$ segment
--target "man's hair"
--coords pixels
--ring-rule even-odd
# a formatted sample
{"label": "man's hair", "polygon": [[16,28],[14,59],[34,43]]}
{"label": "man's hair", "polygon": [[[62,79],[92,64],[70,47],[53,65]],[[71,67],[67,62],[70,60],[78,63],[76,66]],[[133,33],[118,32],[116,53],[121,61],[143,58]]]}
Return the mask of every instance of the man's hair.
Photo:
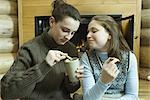
{"label": "man's hair", "polygon": [[78,10],[74,7],[71,5],[66,3],[62,0],[55,0],[54,2],[53,0],[52,7],[53,5],[52,16],[55,18],[56,22],[64,20],[63,19],[63,18],[69,16],[67,17],[72,17],[73,19],[81,21],[80,20],[80,14]]}

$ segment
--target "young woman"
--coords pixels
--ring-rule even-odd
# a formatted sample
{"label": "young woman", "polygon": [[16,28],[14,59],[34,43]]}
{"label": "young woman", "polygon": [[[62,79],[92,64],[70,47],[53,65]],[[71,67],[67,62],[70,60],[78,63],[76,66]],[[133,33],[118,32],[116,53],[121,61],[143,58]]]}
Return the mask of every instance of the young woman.
{"label": "young woman", "polygon": [[94,16],[88,26],[88,30],[87,39],[90,49],[90,50],[82,55],[81,62],[84,67],[83,89],[83,96],[84,100],[138,100],[138,78],[137,65],[137,61],[135,55],[130,50],[122,34],[120,29],[117,24],[112,17],[103,15],[101,16]]}
{"label": "young woman", "polygon": [[[66,75],[63,59],[65,59],[66,55],[73,56],[77,56],[77,52],[75,47],[69,40],[73,37],[75,33],[78,29],[80,24],[80,15],[77,9],[61,0],[55,0],[53,3],[53,7],[52,15],[50,18],[49,22],[50,26],[50,30],[49,30],[41,35],[30,41],[26,43],[21,47],[13,64],[10,69],[4,76],[1,81],[1,86],[2,84],[1,91],[1,95],[4,100],[16,99],[18,98],[21,100],[71,100],[70,93],[77,91],[76,90],[80,88],[80,84],[79,80],[78,82],[71,83]],[[77,76],[78,78],[82,77],[83,69],[78,68],[77,72]]]}

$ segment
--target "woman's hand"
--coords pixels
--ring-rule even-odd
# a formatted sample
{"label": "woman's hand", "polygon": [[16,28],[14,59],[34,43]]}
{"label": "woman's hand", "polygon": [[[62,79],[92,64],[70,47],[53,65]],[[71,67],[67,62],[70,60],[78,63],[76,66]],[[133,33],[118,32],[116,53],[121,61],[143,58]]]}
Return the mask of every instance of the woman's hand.
{"label": "woman's hand", "polygon": [[81,64],[81,66],[77,68],[76,73],[76,77],[80,80],[82,80],[84,76],[84,68]]}
{"label": "woman's hand", "polygon": [[46,57],[46,62],[51,66],[55,65],[55,64],[61,60],[65,59],[67,55],[67,53],[64,53],[60,51],[56,50],[49,50],[49,51]]}
{"label": "woman's hand", "polygon": [[110,82],[116,78],[119,73],[119,71],[116,64],[114,63],[119,62],[119,59],[113,57],[109,57],[104,63],[102,68],[102,72],[101,81],[105,84],[109,83]]}

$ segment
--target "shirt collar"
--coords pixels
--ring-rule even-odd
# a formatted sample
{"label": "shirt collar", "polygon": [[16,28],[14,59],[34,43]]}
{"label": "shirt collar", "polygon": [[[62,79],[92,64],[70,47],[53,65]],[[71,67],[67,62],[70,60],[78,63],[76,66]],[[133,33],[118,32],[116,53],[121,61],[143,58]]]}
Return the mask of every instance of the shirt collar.
{"label": "shirt collar", "polygon": [[44,42],[46,45],[47,46],[50,48],[57,48],[59,46],[50,35],[49,36],[47,31],[43,33],[42,34],[42,38]]}

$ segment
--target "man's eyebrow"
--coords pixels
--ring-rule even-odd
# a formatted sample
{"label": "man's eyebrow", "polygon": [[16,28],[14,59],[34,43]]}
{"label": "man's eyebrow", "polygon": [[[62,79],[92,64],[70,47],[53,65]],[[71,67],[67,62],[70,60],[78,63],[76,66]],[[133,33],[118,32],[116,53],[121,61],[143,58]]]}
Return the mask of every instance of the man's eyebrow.
{"label": "man's eyebrow", "polygon": [[60,27],[66,29],[69,31],[70,31],[70,29],[66,27],[62,26]]}

